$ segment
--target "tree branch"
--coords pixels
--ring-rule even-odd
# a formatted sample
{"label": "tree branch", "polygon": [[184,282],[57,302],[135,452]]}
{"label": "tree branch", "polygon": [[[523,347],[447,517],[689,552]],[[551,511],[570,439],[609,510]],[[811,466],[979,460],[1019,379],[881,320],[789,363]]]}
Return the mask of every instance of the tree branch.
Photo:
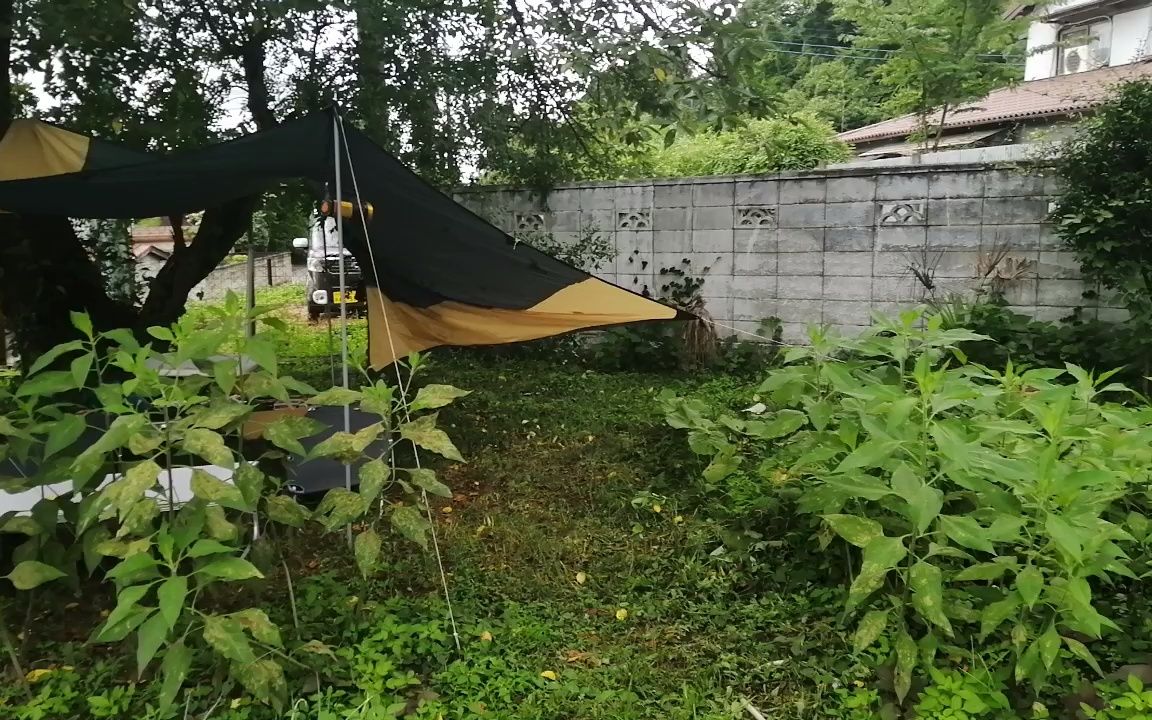
{"label": "tree branch", "polygon": [[11,63],[13,32],[14,10],[15,0],[0,0],[0,137],[6,132],[14,114],[13,82],[11,75]]}

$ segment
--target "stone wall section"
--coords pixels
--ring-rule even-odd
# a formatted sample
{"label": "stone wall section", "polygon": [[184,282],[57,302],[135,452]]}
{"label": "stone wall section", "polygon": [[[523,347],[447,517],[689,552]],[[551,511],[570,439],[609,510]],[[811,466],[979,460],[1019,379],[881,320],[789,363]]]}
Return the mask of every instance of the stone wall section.
{"label": "stone wall section", "polygon": [[456,198],[509,231],[548,231],[572,243],[591,228],[614,239],[617,261],[600,276],[630,290],[658,295],[668,278],[660,270],[675,266],[704,279],[703,294],[715,320],[739,331],[756,333],[762,320],[773,316],[782,322],[785,340],[802,340],[807,325],[823,322],[851,334],[869,325],[875,313],[893,314],[931,299],[944,300],[958,293],[970,295],[996,278],[1013,308],[1042,320],[1059,320],[1076,307],[1089,307],[1088,313],[1113,320],[1123,313],[1085,299],[1076,261],[1062,246],[1047,221],[1059,189],[1049,170],[1038,163],[926,165],[919,161],[905,165],[830,169],[756,177],[729,177],[560,186],[544,197],[526,191],[503,189],[461,189]]}

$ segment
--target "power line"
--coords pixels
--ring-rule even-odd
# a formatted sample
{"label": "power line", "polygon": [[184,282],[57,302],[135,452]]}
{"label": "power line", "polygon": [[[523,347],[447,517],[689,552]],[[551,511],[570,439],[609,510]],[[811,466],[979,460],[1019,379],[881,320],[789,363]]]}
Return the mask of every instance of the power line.
{"label": "power line", "polygon": [[[782,49],[777,48],[771,51],[777,53],[790,54],[800,56],[823,57],[842,59],[852,59],[885,62],[892,58],[885,56],[856,55],[844,54],[828,53],[812,51],[802,51]],[[1001,63],[995,63],[990,60],[983,60],[982,63],[991,65]],[[846,48],[845,49],[850,50],[853,48]]]}
{"label": "power line", "polygon": [[[806,42],[798,42],[775,40],[764,40],[768,43],[778,45],[819,48],[842,50],[850,50],[859,52],[878,53],[883,53],[889,55],[899,52],[898,50],[885,49],[881,48],[864,48],[853,46],[831,45]],[[976,55],[976,57],[1006,59],[1024,59],[1026,55],[1016,55],[993,53],[984,53]]]}

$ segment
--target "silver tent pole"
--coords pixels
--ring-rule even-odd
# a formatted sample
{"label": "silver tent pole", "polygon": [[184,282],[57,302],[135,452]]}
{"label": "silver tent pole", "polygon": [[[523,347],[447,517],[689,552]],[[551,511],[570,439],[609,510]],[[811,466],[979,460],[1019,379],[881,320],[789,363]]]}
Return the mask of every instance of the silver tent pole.
{"label": "silver tent pole", "polygon": [[246,285],[246,301],[248,316],[246,324],[246,337],[251,337],[255,335],[256,323],[252,316],[252,312],[256,305],[255,296],[255,244],[253,234],[254,220],[250,215],[248,223],[247,234]]}
{"label": "silver tent pole", "polygon": [[[336,216],[340,299],[341,337],[342,381],[344,389],[350,390],[349,371],[349,353],[346,274],[343,235],[342,201],[341,136],[337,111],[333,111],[333,120],[335,187],[334,207]],[[347,434],[351,432],[350,405],[344,404],[343,408],[344,430]],[[351,464],[344,464],[346,490],[351,492],[352,484]],[[348,543],[352,544],[352,527],[350,523],[346,529]]]}

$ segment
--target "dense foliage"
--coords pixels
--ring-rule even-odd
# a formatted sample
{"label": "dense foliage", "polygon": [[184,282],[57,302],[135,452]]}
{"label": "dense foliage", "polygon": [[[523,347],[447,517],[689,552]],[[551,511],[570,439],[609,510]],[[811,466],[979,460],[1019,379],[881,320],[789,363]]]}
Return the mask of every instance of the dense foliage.
{"label": "dense foliage", "polygon": [[1137,582],[1147,571],[1149,451],[1152,423],[1147,407],[1118,404],[1132,398],[1131,390],[1069,364],[1065,369],[998,370],[966,362],[960,345],[983,339],[963,329],[942,330],[940,319],[909,313],[851,341],[813,332],[812,347],[789,350],[785,363],[758,388],[763,400],[739,415],[719,413],[697,399],[665,398],[669,424],[689,431],[690,448],[709,459],[703,481],[721,488],[758,484],[764,494],[781,496],[788,509],[812,518],[797,536],[815,538],[831,563],[844,559],[849,587],[845,608],[855,619],[854,652],[889,678],[894,703],[917,703],[918,718],[947,709],[969,679],[947,675],[961,666],[981,669],[972,691],[984,690],[962,705],[972,717],[1006,717],[1076,692],[1080,678],[1103,672],[1101,659],[1124,647],[1126,631],[1114,619],[1116,587]]}
{"label": "dense foliage", "polygon": [[[1065,187],[1053,214],[1059,234],[1078,259],[1085,279],[1109,290],[1130,312],[1132,350],[1147,359],[1152,340],[1152,133],[1152,81],[1123,83],[1100,109],[1060,151],[1058,173]],[[1147,362],[1141,370],[1148,374]]]}
{"label": "dense foliage", "polygon": [[[171,712],[198,657],[260,700],[283,709],[289,696],[284,663],[301,664],[332,651],[305,639],[286,645],[280,629],[260,606],[206,610],[211,598],[220,597],[218,585],[264,577],[260,567],[284,562],[279,538],[313,522],[331,533],[358,524],[353,547],[356,565],[365,577],[377,571],[383,542],[377,527],[386,520],[401,535],[425,547],[430,526],[421,510],[428,493],[451,496],[432,469],[410,464],[413,446],[459,461],[463,458],[430,412],[468,393],[446,385],[424,385],[410,399],[405,395],[412,379],[392,387],[378,380],[360,392],[336,388],[318,394],[307,385],[277,374],[276,350],[268,335],[244,336],[239,300],[231,294],[223,308],[213,308],[206,323],[193,316],[172,328],[151,328],[151,335],[168,350],[139,344],[129,332],[96,333],[83,314],[73,319],[84,338],[46,353],[0,402],[7,410],[0,423],[6,472],[24,472],[0,479],[0,488],[10,493],[70,482],[72,495],[45,494],[29,514],[6,513],[0,520],[0,532],[20,538],[6,580],[24,593],[60,579],[77,591],[89,576],[115,588],[116,605],[91,633],[92,643],[133,642],[136,677],[144,677],[156,662],[160,679],[154,699],[161,714]],[[281,492],[285,477],[276,467],[288,455],[359,463],[357,491],[334,488],[312,512]],[[274,411],[273,405],[291,406],[294,397],[313,406],[357,404],[380,420],[354,433],[334,432],[307,452],[301,442],[324,427],[300,413]],[[0,631],[16,674],[23,674],[7,629]],[[203,371],[186,377],[165,375],[161,369],[192,365]],[[190,473],[190,497],[180,496],[174,476]],[[227,483],[203,468],[205,463],[232,473]],[[245,369],[238,358],[250,358],[257,368]],[[407,367],[412,374],[421,368],[416,356]],[[56,361],[66,361],[67,370],[49,369]],[[279,326],[278,318],[262,317],[264,324]]]}

